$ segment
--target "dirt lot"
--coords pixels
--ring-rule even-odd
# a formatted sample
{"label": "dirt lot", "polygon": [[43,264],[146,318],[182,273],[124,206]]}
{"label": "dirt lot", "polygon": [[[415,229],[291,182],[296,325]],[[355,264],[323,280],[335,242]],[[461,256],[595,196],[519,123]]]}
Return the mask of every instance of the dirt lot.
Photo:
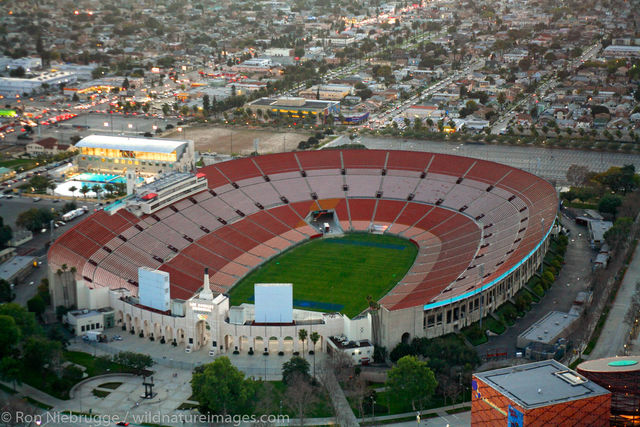
{"label": "dirt lot", "polygon": [[282,152],[284,148],[287,152],[295,149],[300,141],[305,140],[311,135],[301,132],[282,132],[258,128],[254,129],[215,127],[185,127],[182,133],[175,131],[161,135],[165,138],[183,138],[194,140],[196,150],[203,152],[214,152],[227,154],[231,152],[243,155],[249,154],[254,151],[254,139],[258,139],[258,150],[259,154]]}

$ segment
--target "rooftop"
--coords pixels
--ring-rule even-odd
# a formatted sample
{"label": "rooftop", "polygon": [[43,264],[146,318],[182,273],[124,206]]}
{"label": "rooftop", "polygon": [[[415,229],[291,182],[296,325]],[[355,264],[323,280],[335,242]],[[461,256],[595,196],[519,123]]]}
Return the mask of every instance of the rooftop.
{"label": "rooftop", "polygon": [[34,260],[34,256],[16,256],[0,265],[0,279],[3,279],[9,281],[13,279],[15,275],[25,268],[27,268]]}
{"label": "rooftop", "polygon": [[560,403],[603,395],[609,393],[606,389],[585,378],[556,361],[552,359],[548,360],[473,374],[474,376],[501,393],[524,409],[530,409],[552,405]]}
{"label": "rooftop", "polygon": [[572,323],[577,319],[577,316],[557,311],[552,311],[539,320],[518,336],[532,342],[540,342],[546,344],[553,344],[559,335]]}
{"label": "rooftop", "polygon": [[323,109],[333,104],[337,104],[337,101],[314,100],[310,100],[304,99],[304,102],[298,106],[298,100],[301,98],[290,98],[291,101],[290,105],[287,101],[290,99],[282,97],[280,98],[261,98],[251,102],[251,105],[255,105],[281,107],[294,107],[297,109]]}
{"label": "rooftop", "polygon": [[76,147],[98,148],[145,152],[162,153],[170,153],[189,141],[186,140],[176,140],[153,138],[135,138],[119,136],[97,135],[89,135],[76,143]]}
{"label": "rooftop", "polygon": [[183,172],[174,172],[172,173],[164,174],[154,181],[148,184],[143,185],[137,189],[138,194],[151,193],[157,193],[175,184],[187,179],[195,177],[195,175],[191,173]]}
{"label": "rooftop", "polygon": [[617,357],[612,357],[586,361],[578,365],[578,369],[584,372],[588,371],[593,372],[605,372],[610,373],[623,372],[640,371],[640,356],[627,356],[621,357],[615,356]]}
{"label": "rooftop", "polygon": [[343,337],[344,338],[332,336],[328,339],[339,349],[351,349],[368,347],[373,346],[369,340],[350,341]]}

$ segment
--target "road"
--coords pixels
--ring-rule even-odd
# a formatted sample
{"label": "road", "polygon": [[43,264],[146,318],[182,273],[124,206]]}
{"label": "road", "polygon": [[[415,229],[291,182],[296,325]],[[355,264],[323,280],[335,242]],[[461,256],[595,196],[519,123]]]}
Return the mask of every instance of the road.
{"label": "road", "polygon": [[[522,106],[531,101],[534,96],[541,95],[541,99],[549,91],[555,88],[559,83],[557,79],[557,74],[554,74],[549,80],[542,82],[535,92],[529,94],[509,107],[503,112],[499,116],[491,127],[491,134],[499,134],[505,131],[508,126]],[[576,69],[583,63],[593,58],[599,51],[601,47],[600,43],[596,43],[585,50],[581,56],[569,62],[567,69],[571,71]]]}
{"label": "road", "polygon": [[488,342],[477,347],[478,354],[494,353],[494,350],[499,349],[508,353],[511,358],[515,356],[517,336],[523,332],[550,311],[568,312],[579,292],[588,290],[589,281],[587,280],[591,265],[590,261],[595,255],[588,242],[586,227],[576,225],[570,218],[562,217],[562,224],[571,231],[568,248],[564,258],[565,262],[554,284],[548,291],[540,303],[532,305],[532,309],[501,335],[490,337]]}
{"label": "road", "polygon": [[637,247],[627,269],[621,285],[618,291],[614,302],[610,310],[606,321],[596,345],[591,353],[587,358],[592,360],[626,354],[624,347],[630,328],[624,321],[631,300],[636,291],[638,280],[640,276],[640,252]]}
{"label": "road", "polygon": [[636,170],[640,170],[640,155],[627,153],[603,152],[545,148],[532,146],[505,146],[499,145],[450,143],[439,141],[410,140],[397,138],[386,138],[366,136],[362,136],[358,142],[371,149],[395,149],[453,154],[493,161],[528,171],[540,176],[557,185],[567,185],[566,172],[570,165],[575,164],[586,166],[590,171],[601,172],[612,166],[621,166],[627,164],[635,164]]}
{"label": "road", "polygon": [[481,60],[476,60],[463,69],[456,71],[436,82],[419,94],[414,95],[408,99],[395,106],[392,105],[387,109],[375,114],[371,115],[369,122],[371,125],[365,124],[360,127],[370,127],[376,129],[381,128],[392,122],[396,118],[404,114],[406,110],[423,101],[447,85],[459,78],[480,68],[485,62]]}

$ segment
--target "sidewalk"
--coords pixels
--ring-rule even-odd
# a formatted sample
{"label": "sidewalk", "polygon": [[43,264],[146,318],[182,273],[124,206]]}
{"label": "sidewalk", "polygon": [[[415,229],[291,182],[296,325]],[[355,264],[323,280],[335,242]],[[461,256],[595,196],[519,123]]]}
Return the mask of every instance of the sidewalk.
{"label": "sidewalk", "polygon": [[[55,407],[66,404],[66,401],[61,400],[50,395],[27,384],[16,385],[16,394],[13,396],[20,397],[29,397],[39,402],[47,405],[53,407]],[[0,383],[13,390],[13,384],[4,381],[0,381]]]}
{"label": "sidewalk", "polygon": [[624,321],[625,316],[629,308],[630,301],[636,290],[636,284],[640,279],[640,252],[636,246],[631,262],[630,262],[615,299],[596,345],[590,355],[588,355],[588,359],[592,360],[607,357],[611,357],[624,354],[624,343],[629,333],[630,327]]}
{"label": "sidewalk", "polygon": [[[421,416],[429,414],[437,414],[443,417],[448,415],[446,411],[466,406],[470,406],[472,402],[466,402],[452,405],[420,411]],[[417,412],[408,412],[399,414],[376,416],[375,417],[375,421],[385,421],[398,419],[407,418],[411,417],[416,418]],[[371,423],[374,419],[371,417],[365,417],[358,420],[361,423]]]}

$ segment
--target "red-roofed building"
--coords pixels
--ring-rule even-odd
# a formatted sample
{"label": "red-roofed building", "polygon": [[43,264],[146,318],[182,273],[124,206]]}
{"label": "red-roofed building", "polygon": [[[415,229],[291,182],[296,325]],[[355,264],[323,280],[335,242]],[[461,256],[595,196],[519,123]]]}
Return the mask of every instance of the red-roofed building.
{"label": "red-roofed building", "polygon": [[48,137],[38,141],[32,142],[26,145],[26,153],[32,156],[47,155],[55,155],[61,152],[66,151],[74,150],[75,149],[73,145],[59,143],[56,138]]}

